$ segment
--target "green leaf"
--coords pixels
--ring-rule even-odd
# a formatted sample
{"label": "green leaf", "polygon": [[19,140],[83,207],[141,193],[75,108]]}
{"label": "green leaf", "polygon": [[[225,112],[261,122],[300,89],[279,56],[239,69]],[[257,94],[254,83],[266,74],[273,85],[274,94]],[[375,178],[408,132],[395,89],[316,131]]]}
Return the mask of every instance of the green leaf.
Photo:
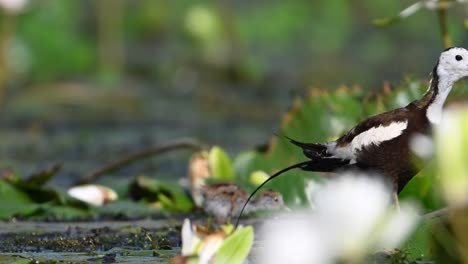
{"label": "green leaf", "polygon": [[18,189],[7,181],[0,180],[0,219],[7,219],[13,216],[20,215],[28,215],[32,213],[40,207],[32,201],[27,194]]}
{"label": "green leaf", "polygon": [[231,224],[227,225],[225,225],[221,226],[221,228],[225,233],[229,234],[234,230],[234,226]]}
{"label": "green leaf", "polygon": [[62,220],[69,220],[87,218],[93,215],[90,210],[76,207],[59,205],[57,206],[46,206],[42,212],[41,212],[40,216],[46,216],[49,218],[51,217],[55,219]]}
{"label": "green leaf", "polygon": [[181,211],[186,212],[193,208],[193,204],[189,198],[184,194],[174,193],[171,194],[171,197],[163,193],[158,193],[157,196],[164,208],[174,211]]}
{"label": "green leaf", "polygon": [[259,170],[252,172],[249,178],[250,183],[251,183],[254,185],[258,186],[264,182],[269,178],[269,176],[266,172]]}
{"label": "green leaf", "polygon": [[29,260],[21,260],[17,261],[11,263],[13,264],[29,264],[33,261]]}
{"label": "green leaf", "polygon": [[382,27],[390,25],[400,21],[402,19],[398,16],[389,18],[374,19],[372,22],[375,26]]}
{"label": "green leaf", "polygon": [[253,244],[254,235],[252,226],[248,226],[235,232],[225,240],[215,255],[214,259],[214,263],[219,264],[229,263],[230,264],[242,264],[245,260],[250,251]]}
{"label": "green leaf", "polygon": [[138,200],[143,199],[150,202],[160,201],[165,208],[176,211],[182,211],[186,212],[193,208],[193,203],[184,190],[181,186],[175,183],[171,182],[153,179],[146,177],[141,176],[137,177],[131,187],[131,195],[134,199]]}
{"label": "green leaf", "polygon": [[408,254],[407,256],[410,261],[418,259],[429,259],[431,256],[431,247],[432,231],[432,227],[437,220],[432,219],[428,220],[421,221],[419,225],[403,246],[402,249]]}
{"label": "green leaf", "polygon": [[60,170],[62,166],[61,164],[55,164],[50,167],[45,169],[46,170],[39,171],[31,175],[25,180],[24,179],[24,183],[31,186],[35,186],[39,187],[44,185],[57,174]]}
{"label": "green leaf", "polygon": [[209,162],[212,173],[214,178],[218,180],[233,180],[235,177],[235,175],[232,163],[228,155],[218,146],[214,146],[209,153]]}

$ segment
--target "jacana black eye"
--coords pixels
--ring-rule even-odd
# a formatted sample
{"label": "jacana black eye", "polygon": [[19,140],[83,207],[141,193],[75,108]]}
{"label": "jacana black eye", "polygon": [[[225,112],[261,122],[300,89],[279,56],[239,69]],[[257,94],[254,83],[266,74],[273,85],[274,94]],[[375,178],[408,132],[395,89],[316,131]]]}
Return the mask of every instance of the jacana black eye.
{"label": "jacana black eye", "polygon": [[464,58],[460,55],[456,55],[455,59],[458,61],[460,61]]}

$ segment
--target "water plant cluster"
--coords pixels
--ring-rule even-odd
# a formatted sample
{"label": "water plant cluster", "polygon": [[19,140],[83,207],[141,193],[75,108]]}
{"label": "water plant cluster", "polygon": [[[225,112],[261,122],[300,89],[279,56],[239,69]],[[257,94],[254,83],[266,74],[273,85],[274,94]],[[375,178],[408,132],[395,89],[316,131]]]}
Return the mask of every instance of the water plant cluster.
{"label": "water plant cluster", "polygon": [[[380,92],[371,94],[365,93],[358,87],[342,87],[329,91],[310,89],[307,95],[294,101],[292,106],[279,122],[279,128],[264,147],[239,153],[232,158],[217,145],[204,151],[214,177],[209,182],[227,181],[234,182],[251,191],[270,174],[288,165],[303,160],[301,153],[281,136],[285,135],[306,141],[321,141],[338,136],[353,124],[367,116],[407,104],[424,91],[426,83],[407,79],[401,86],[393,87],[386,85]],[[413,206],[408,216],[387,225],[408,226],[400,238],[394,238],[391,251],[387,252],[389,256],[404,255],[405,261],[414,261],[420,259],[436,259],[447,254],[454,258],[459,258],[458,251],[446,252],[454,243],[459,246],[457,228],[464,218],[466,179],[466,170],[463,157],[467,154],[466,141],[466,110],[462,106],[448,112],[447,122],[435,131],[437,153],[403,191],[399,199],[403,205],[408,200]],[[174,226],[179,226],[181,217],[201,217],[203,213],[194,213],[194,205],[183,184],[156,179],[149,176],[139,176],[130,181],[127,189],[118,191],[118,200],[100,207],[94,206],[75,199],[64,192],[48,187],[47,182],[61,169],[58,165],[23,178],[11,171],[4,171],[0,183],[0,217],[5,220],[19,219],[54,220],[126,219],[136,219],[149,216],[160,218],[174,219]],[[335,180],[326,175],[297,171],[291,171],[270,183],[267,187],[280,191],[289,207],[299,211],[305,208],[320,208],[320,191]],[[338,255],[353,264],[353,256],[358,256],[359,260],[380,248],[371,247],[357,248],[361,253],[355,255],[346,250],[347,257]],[[467,89],[463,84],[455,87],[449,104],[456,105],[459,100],[466,97]],[[251,239],[241,239],[236,237],[253,236],[253,229],[235,235],[237,243],[250,243]],[[285,225],[301,226],[296,222],[305,220],[299,218]],[[431,216],[431,212],[447,207],[442,213]],[[241,246],[242,256],[252,246]],[[385,201],[376,206],[391,209]],[[362,241],[372,241],[372,237],[363,236]],[[223,231],[227,233],[221,241],[229,237],[231,231]],[[355,204],[366,203],[366,199],[361,199]],[[341,218],[352,219],[353,213]],[[364,211],[357,215],[373,215]],[[361,190],[378,189],[372,186]],[[420,215],[429,214],[428,216],[414,216],[415,212]],[[254,248],[251,254],[259,256],[256,252]],[[381,212],[389,217],[385,209]],[[446,135],[451,135],[447,142]]]}

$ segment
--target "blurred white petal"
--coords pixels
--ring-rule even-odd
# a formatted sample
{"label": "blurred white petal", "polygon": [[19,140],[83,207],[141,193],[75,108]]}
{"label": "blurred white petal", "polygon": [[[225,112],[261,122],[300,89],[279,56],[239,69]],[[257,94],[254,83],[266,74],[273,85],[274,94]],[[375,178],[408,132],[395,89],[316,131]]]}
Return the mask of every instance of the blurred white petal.
{"label": "blurred white petal", "polygon": [[335,116],[333,116],[329,118],[329,122],[330,134],[335,135],[337,135],[344,132],[346,129],[347,128],[352,125],[349,121],[349,120],[343,118],[339,118]]}
{"label": "blurred white petal", "polygon": [[323,186],[315,180],[307,180],[305,186],[305,193],[309,204],[311,208],[315,208],[316,196],[318,192]]}
{"label": "blurred white petal", "polygon": [[99,185],[81,185],[83,186],[78,186],[70,188],[67,193],[72,197],[92,205],[97,206],[101,206],[109,202],[117,200],[118,196],[115,191],[107,187]]}
{"label": "blurred white petal", "polygon": [[406,8],[400,12],[400,17],[405,18],[413,14],[423,7],[423,3],[422,2],[418,2]]}
{"label": "blurred white petal", "polygon": [[383,229],[379,239],[378,248],[394,248],[401,244],[414,229],[421,218],[420,217],[418,208],[415,204],[409,203],[402,203],[400,206],[400,211],[393,211],[391,216]]}
{"label": "blurred white petal", "polygon": [[411,99],[409,97],[407,93],[403,92],[398,92],[396,97],[396,101],[397,105],[404,106],[411,102]]}
{"label": "blurred white petal", "polygon": [[390,202],[390,193],[388,188],[374,174],[373,178],[365,177],[357,177],[351,174],[346,174],[333,181],[330,181],[318,195],[316,212],[318,220],[321,221],[321,225],[329,231],[328,239],[336,239],[329,242],[330,246],[334,246],[336,251],[357,251],[356,246],[360,246],[369,236],[370,228],[382,217]]}
{"label": "blurred white petal", "polygon": [[298,213],[298,214],[287,216],[283,219],[275,221],[269,221],[260,228],[260,236],[266,238],[261,242],[262,246],[259,250],[259,263],[269,264],[298,263],[319,263],[326,264],[331,263],[330,254],[320,239],[322,235],[321,230],[317,229],[318,225],[313,223],[312,214],[308,213]]}
{"label": "blurred white petal", "polygon": [[181,232],[182,242],[182,247],[181,252],[182,256],[189,256],[196,253],[194,251],[196,247],[200,241],[200,237],[198,237],[196,233],[193,230],[190,220],[186,218],[184,221]]}
{"label": "blurred white petal", "polygon": [[390,209],[391,191],[378,175],[365,176],[347,173],[329,181],[322,189],[308,195],[316,200],[316,210],[286,216],[277,220],[270,220],[261,228],[260,237],[265,239],[264,246],[259,253],[261,263],[334,263],[338,260],[359,262],[375,250],[390,246],[395,246],[403,240],[415,226],[418,218],[414,207],[401,203],[402,212],[398,214]]}
{"label": "blurred white petal", "polygon": [[22,10],[29,1],[27,0],[0,0],[0,6],[9,12],[17,13],[18,12]]}
{"label": "blurred white petal", "polygon": [[[209,234],[198,232],[196,226],[191,224],[190,219],[185,219],[182,228],[181,233],[182,239],[182,243],[181,256],[198,256],[198,264],[208,264],[212,259],[224,241],[228,237],[227,232],[229,232],[233,229],[221,229],[213,233]],[[238,229],[242,228],[242,226],[239,226]]]}
{"label": "blurred white petal", "polygon": [[221,246],[223,242],[227,236],[225,232],[220,231],[215,233],[211,234],[204,239],[198,252],[199,258],[199,264],[206,264],[210,263],[210,261],[214,256],[217,251]]}

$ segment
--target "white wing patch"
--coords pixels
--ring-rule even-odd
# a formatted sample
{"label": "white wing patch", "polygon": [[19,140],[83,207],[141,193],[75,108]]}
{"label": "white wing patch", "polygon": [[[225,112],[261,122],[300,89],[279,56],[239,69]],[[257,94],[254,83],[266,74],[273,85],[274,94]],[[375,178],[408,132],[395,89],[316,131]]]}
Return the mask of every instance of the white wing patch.
{"label": "white wing patch", "polygon": [[329,152],[336,157],[344,159],[349,159],[351,164],[356,163],[356,151],[366,146],[373,144],[378,145],[383,142],[390,140],[397,137],[402,134],[403,130],[407,129],[408,121],[402,121],[400,122],[394,122],[387,126],[382,126],[374,127],[355,136],[351,143],[345,146],[341,147],[337,146],[335,142],[330,142],[327,147]]}

